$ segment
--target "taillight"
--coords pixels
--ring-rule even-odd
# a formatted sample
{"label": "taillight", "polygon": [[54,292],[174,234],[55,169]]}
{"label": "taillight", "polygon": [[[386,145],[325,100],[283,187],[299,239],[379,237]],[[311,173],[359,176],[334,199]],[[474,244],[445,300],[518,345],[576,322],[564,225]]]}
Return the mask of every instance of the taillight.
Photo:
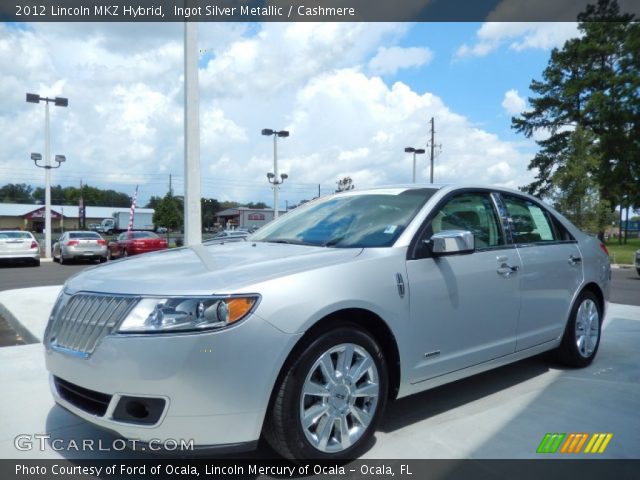
{"label": "taillight", "polygon": [[80,243],[76,240],[71,240],[66,243],[66,246],[75,246],[79,244]]}
{"label": "taillight", "polygon": [[100,239],[96,242],[100,245],[106,245],[106,241],[102,239]]}
{"label": "taillight", "polygon": [[39,248],[38,247],[38,243],[36,241],[32,241],[30,248],[33,249]]}
{"label": "taillight", "polygon": [[603,252],[608,256],[609,254],[608,250],[605,244],[601,242],[600,243],[600,247]]}

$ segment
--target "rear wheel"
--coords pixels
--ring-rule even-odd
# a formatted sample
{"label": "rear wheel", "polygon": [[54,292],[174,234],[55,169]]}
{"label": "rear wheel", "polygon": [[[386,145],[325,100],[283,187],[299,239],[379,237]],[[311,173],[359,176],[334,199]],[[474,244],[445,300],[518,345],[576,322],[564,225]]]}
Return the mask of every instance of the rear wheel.
{"label": "rear wheel", "polygon": [[584,367],[591,364],[597,353],[600,341],[602,317],[602,309],[596,296],[591,291],[584,291],[578,298],[573,307],[569,321],[566,327],[562,342],[558,350],[558,357],[565,364],[577,367]]}
{"label": "rear wheel", "polygon": [[64,258],[62,254],[63,253],[60,253],[59,260],[60,265],[63,265],[64,263]]}
{"label": "rear wheel", "polygon": [[265,428],[265,437],[275,450],[285,457],[293,459],[335,459],[354,458],[367,443],[373,434],[384,409],[387,395],[388,375],[383,353],[374,338],[354,325],[338,327],[328,331],[309,342],[289,366],[281,382],[276,388]]}

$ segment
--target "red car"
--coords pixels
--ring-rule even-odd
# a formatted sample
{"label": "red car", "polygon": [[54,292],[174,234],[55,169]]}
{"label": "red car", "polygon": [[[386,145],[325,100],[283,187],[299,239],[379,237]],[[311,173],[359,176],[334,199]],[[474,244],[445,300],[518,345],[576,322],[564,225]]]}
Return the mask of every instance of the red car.
{"label": "red car", "polygon": [[140,254],[160,250],[167,249],[168,245],[166,240],[151,232],[141,231],[133,231],[129,232],[124,232],[119,235],[117,239],[108,243],[107,254],[107,258],[110,260],[114,258],[125,257],[132,255]]}

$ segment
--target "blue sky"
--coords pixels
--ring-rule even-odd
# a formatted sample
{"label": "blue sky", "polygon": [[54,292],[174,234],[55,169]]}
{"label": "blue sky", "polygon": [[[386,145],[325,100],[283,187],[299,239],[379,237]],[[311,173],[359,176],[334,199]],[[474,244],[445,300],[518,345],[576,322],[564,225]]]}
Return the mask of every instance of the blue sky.
{"label": "blue sky", "polygon": [[[199,48],[204,52],[200,59],[202,195],[226,200],[271,202],[272,194],[265,174],[273,169],[271,140],[260,135],[261,128],[289,129],[292,135],[279,144],[280,170],[290,176],[281,189],[281,201],[292,204],[314,196],[319,183],[324,194],[334,190],[337,179],[350,175],[358,188],[411,181],[411,157],[403,152],[405,146],[425,146],[429,118],[436,117],[436,143],[443,147],[436,161],[435,181],[486,183],[517,187],[530,181],[533,174],[525,169],[536,148],[533,143],[510,129],[512,114],[525,107],[532,78],[540,79],[551,49],[577,33],[575,24],[550,23],[284,24],[199,24]],[[176,193],[182,193],[183,32],[180,24],[55,24],[0,25],[0,89],[11,94],[0,97],[0,182],[42,184],[42,174],[29,163],[29,153],[42,151],[43,108],[24,103],[24,92],[69,97],[69,109],[52,109],[52,154],[66,154],[68,163],[54,173],[53,184],[76,185],[80,182],[131,193],[139,183],[141,201],[166,192],[170,173]],[[426,157],[418,164],[418,181],[429,179]]]}

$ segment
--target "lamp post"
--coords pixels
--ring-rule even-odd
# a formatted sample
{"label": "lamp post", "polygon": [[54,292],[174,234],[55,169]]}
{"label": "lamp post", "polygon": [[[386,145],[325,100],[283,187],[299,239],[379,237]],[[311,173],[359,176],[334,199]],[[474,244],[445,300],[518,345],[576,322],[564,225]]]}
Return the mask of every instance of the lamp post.
{"label": "lamp post", "polygon": [[51,206],[50,183],[50,170],[54,168],[60,168],[61,164],[66,161],[66,157],[63,155],[56,155],[54,159],[57,164],[56,166],[49,165],[51,164],[45,160],[45,165],[38,164],[42,159],[42,155],[39,153],[31,153],[31,158],[37,167],[45,169],[45,258],[50,258],[51,254]]}
{"label": "lamp post", "polygon": [[423,154],[425,153],[425,149],[418,149],[411,147],[407,147],[403,150],[407,153],[413,153],[413,166],[412,183],[416,183],[416,155],[419,154]]}
{"label": "lamp post", "polygon": [[274,193],[274,219],[277,219],[279,215],[279,185],[283,183],[288,178],[287,174],[278,175],[277,152],[277,137],[289,137],[289,132],[284,130],[280,131],[275,131],[271,129],[263,129],[261,133],[266,136],[273,136],[274,142],[274,173],[267,173],[268,182],[273,185]]}
{"label": "lamp post", "polygon": [[[50,180],[50,168],[59,168],[62,162],[66,160],[64,156],[56,156],[55,159],[59,164],[55,167],[51,167],[50,154],[49,109],[49,103],[54,103],[55,106],[64,107],[68,107],[68,99],[61,97],[50,98],[42,97],[38,94],[26,93],[26,102],[31,103],[38,103],[41,101],[45,101],[45,161],[44,165],[38,165],[38,161],[42,159],[41,154],[31,154],[32,159],[38,167],[45,169],[45,258],[51,258],[51,203]],[[34,159],[34,155],[38,156],[38,160]]]}

